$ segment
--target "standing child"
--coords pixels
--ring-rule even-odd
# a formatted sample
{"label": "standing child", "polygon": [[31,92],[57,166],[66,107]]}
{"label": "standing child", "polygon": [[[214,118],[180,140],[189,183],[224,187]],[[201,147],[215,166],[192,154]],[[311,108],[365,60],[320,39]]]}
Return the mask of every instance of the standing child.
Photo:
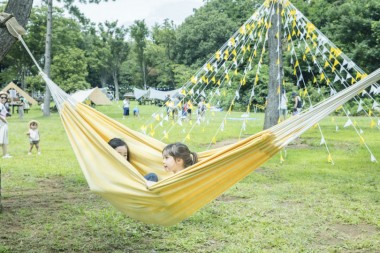
{"label": "standing child", "polygon": [[191,152],[185,144],[178,142],[175,143],[169,144],[164,148],[162,152],[164,169],[169,172],[177,173],[178,172],[198,162],[198,156],[196,152]]}
{"label": "standing child", "polygon": [[135,117],[139,117],[140,116],[139,113],[139,108],[136,106],[138,105],[136,105],[133,110],[133,113]]}
{"label": "standing child", "polygon": [[31,153],[34,146],[36,147],[39,156],[41,154],[39,144],[40,140],[40,136],[38,128],[38,122],[34,120],[33,120],[29,122],[29,131],[28,129],[27,135],[29,136],[30,146],[28,154],[29,155],[33,154]]}
{"label": "standing child", "polygon": [[123,118],[124,120],[126,116],[129,116],[129,111],[130,103],[128,98],[126,96],[123,101]]}

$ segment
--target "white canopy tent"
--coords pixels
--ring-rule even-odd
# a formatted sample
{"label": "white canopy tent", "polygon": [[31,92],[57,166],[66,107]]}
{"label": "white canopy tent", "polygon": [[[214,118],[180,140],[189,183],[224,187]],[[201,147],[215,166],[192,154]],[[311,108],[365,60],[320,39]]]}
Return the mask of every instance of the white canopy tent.
{"label": "white canopy tent", "polygon": [[80,90],[71,95],[72,98],[79,102],[83,102],[87,99],[89,99],[96,105],[112,105],[112,103],[110,99],[98,88],[96,86],[96,88],[85,90]]}
{"label": "white canopy tent", "polygon": [[149,98],[152,99],[165,100],[165,97],[166,99],[167,95],[170,95],[171,98],[175,96],[176,95],[181,93],[182,88],[176,90],[166,91],[159,91],[152,88],[150,88],[149,91]]}

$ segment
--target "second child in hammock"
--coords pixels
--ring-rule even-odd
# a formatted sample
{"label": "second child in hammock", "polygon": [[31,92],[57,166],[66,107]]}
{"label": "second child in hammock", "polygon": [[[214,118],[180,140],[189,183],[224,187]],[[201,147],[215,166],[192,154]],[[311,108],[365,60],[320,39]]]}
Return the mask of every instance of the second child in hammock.
{"label": "second child in hammock", "polygon": [[184,144],[179,142],[175,142],[177,143],[168,144],[163,150],[162,154],[163,158],[163,162],[164,168],[166,171],[176,173],[198,162],[198,156],[196,152],[191,152],[188,147]]}

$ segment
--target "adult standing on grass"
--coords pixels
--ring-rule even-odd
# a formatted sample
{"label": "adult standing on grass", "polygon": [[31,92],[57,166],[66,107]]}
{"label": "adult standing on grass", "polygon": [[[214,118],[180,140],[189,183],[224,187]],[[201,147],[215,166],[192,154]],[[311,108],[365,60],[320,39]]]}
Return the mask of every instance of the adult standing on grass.
{"label": "adult standing on grass", "polygon": [[126,97],[124,97],[123,104],[123,119],[125,119],[125,116],[129,116],[129,111],[130,103],[128,98]]}
{"label": "adult standing on grass", "polygon": [[20,103],[18,109],[19,118],[22,119],[24,118],[24,112],[25,102],[23,97],[20,98]]}
{"label": "adult standing on grass", "polygon": [[293,111],[293,115],[297,115],[301,112],[302,108],[302,101],[300,97],[296,92],[292,92],[292,97],[294,101]]}
{"label": "adult standing on grass", "polygon": [[9,141],[8,138],[8,122],[6,118],[8,112],[5,106],[6,103],[8,99],[8,94],[4,92],[0,92],[0,145],[2,146],[3,156],[2,158],[9,158],[13,157],[9,155],[7,151]]}
{"label": "adult standing on grass", "polygon": [[282,89],[280,100],[280,104],[279,109],[280,113],[280,121],[284,121],[286,119],[287,113],[287,106],[288,100],[287,98],[285,89]]}

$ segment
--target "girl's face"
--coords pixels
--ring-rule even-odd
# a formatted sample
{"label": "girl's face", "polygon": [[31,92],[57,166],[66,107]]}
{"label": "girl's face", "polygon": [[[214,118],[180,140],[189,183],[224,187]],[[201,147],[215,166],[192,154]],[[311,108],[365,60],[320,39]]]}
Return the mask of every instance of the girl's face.
{"label": "girl's face", "polygon": [[164,168],[166,171],[176,173],[184,169],[184,161],[180,158],[176,158],[176,160],[173,156],[167,155],[163,155],[163,162]]}
{"label": "girl's face", "polygon": [[36,124],[32,124],[31,123],[30,128],[34,130],[38,128],[38,125]]}
{"label": "girl's face", "polygon": [[118,146],[120,147],[117,147],[114,149],[128,161],[128,150],[126,146]]}

